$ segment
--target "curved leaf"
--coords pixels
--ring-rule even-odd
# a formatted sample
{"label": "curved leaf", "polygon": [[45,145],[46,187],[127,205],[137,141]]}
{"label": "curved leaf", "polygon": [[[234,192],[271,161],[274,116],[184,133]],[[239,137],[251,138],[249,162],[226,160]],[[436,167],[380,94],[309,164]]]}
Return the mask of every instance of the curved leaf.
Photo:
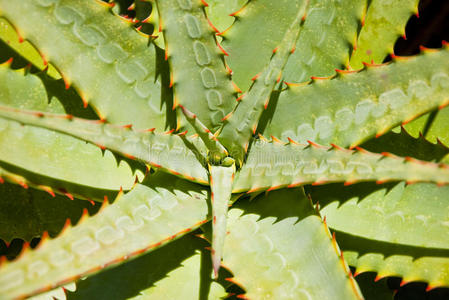
{"label": "curved leaf", "polygon": [[159,15],[162,21],[161,26],[166,44],[165,48],[166,56],[169,60],[171,68],[171,83],[174,87],[174,108],[180,104],[196,114],[206,127],[215,132],[218,128],[223,117],[231,111],[235,104],[234,90],[231,83],[230,76],[226,71],[222,58],[223,54],[218,47],[213,28],[209,24],[204,11],[204,3],[199,0],[180,1],[168,0],[156,1]]}
{"label": "curved leaf", "polygon": [[[48,67],[48,73],[51,77],[56,78],[60,78],[58,71],[52,66],[48,64],[34,47],[27,41],[23,41],[16,31],[6,19],[0,18],[0,39],[9,47],[13,49],[21,56],[32,63],[36,67],[41,70],[42,70]],[[2,44],[0,51],[3,57],[4,50]],[[6,59],[10,59],[7,56]]]}
{"label": "curved leaf", "polygon": [[155,286],[141,292],[140,295],[130,299],[194,299],[199,298],[212,300],[225,298],[227,294],[222,286],[216,282],[211,282],[208,294],[200,296],[200,276],[197,275],[200,273],[201,254],[197,253],[182,262],[182,266],[174,270],[167,274],[167,277],[155,283]]}
{"label": "curved leaf", "polygon": [[350,62],[351,68],[358,69],[363,67],[362,62],[371,63],[382,63],[386,56],[394,53],[393,48],[396,41],[399,36],[405,36],[405,27],[408,20],[413,13],[417,14],[419,0],[399,0],[395,1],[387,0],[371,0],[358,37],[357,45],[351,58]]}
{"label": "curved leaf", "polygon": [[[128,299],[132,298],[141,299],[207,299],[205,298],[219,299],[218,291],[222,297],[224,290],[217,282],[213,282],[211,278],[212,269],[209,252],[204,249],[208,244],[204,241],[194,236],[189,234],[153,251],[142,256],[100,273],[78,281],[76,291],[68,294],[68,300],[96,299],[100,300],[117,299]],[[182,276],[182,281],[177,277]]]}
{"label": "curved leaf", "polygon": [[219,32],[223,32],[223,31],[231,26],[235,19],[231,14],[237,11],[245,5],[249,0],[229,0],[225,1],[221,0],[207,0],[207,4],[206,11],[208,17],[214,26],[217,28]]}
{"label": "curved leaf", "polygon": [[449,116],[449,107],[442,108],[443,109],[429,113],[409,123],[404,126],[407,132],[413,136],[418,136],[423,135],[425,139],[432,143],[441,142],[444,146],[449,147],[449,136],[448,132]]}
{"label": "curved leaf", "polygon": [[257,1],[250,1],[235,15],[237,18],[234,24],[227,30],[219,35],[224,38],[222,44],[229,55],[226,59],[226,62],[233,71],[233,80],[239,87],[245,91],[250,87],[252,78],[268,64],[272,55],[273,51],[280,43],[287,29],[293,22],[297,16],[298,11],[305,8],[307,0],[280,0],[276,1],[266,0],[259,0]]}
{"label": "curved leaf", "polygon": [[327,77],[335,74],[335,69],[346,69],[348,65],[350,52],[355,43],[357,32],[366,4],[366,0],[342,0],[338,1],[328,0],[311,0],[305,22],[303,26],[302,31],[297,43],[296,50],[289,59],[286,66],[284,80],[291,83],[298,83],[309,81],[310,77]]}
{"label": "curved leaf", "polygon": [[389,186],[371,186],[364,184],[351,187],[339,187],[335,186],[327,190],[316,188],[312,190],[312,197],[320,202],[321,210],[331,228],[337,230],[337,239],[340,243],[349,264],[355,266],[357,273],[372,271],[378,272],[378,278],[389,276],[398,276],[403,277],[403,282],[418,281],[425,281],[432,287],[449,286],[449,245],[447,237],[449,233],[449,226],[448,187],[440,187],[430,184],[415,184],[406,186],[403,182]]}
{"label": "curved leaf", "polygon": [[[136,131],[128,127],[122,127],[97,121],[87,120],[75,118],[67,115],[56,115],[32,111],[24,111],[4,106],[0,106],[0,119],[6,119],[16,121],[15,126],[23,126],[18,123],[26,124],[25,129],[30,128],[32,131],[36,127],[44,129],[54,130],[89,142],[103,149],[107,148],[117,152],[131,159],[137,159],[149,164],[154,167],[159,168],[181,177],[204,184],[208,182],[206,170],[196,156],[197,153],[192,150],[185,145],[183,140],[180,136],[167,133],[156,133],[153,131]],[[46,131],[51,133],[54,131]]]}
{"label": "curved leaf", "polygon": [[379,154],[371,153],[360,148],[356,151],[343,149],[338,147],[330,147],[320,146],[312,143],[307,146],[294,143],[285,144],[277,142],[270,143],[260,140],[253,144],[246,163],[237,174],[233,188],[234,193],[247,191],[270,190],[285,187],[292,187],[311,183],[316,185],[334,182],[344,182],[350,184],[361,181],[374,181],[378,182],[406,180],[410,182],[424,181],[442,184],[449,182],[449,169],[447,165],[421,161],[409,157],[403,158],[387,153]]}
{"label": "curved leaf", "polygon": [[[116,192],[122,187],[127,190],[133,185],[135,179],[134,172],[125,161],[118,162],[110,151],[103,152],[94,146],[68,136],[35,127],[23,126],[15,122],[0,119],[0,157],[1,167],[8,171],[22,176],[34,184],[51,186],[56,191],[61,189],[79,195],[101,199],[112,191]],[[68,95],[58,95],[50,87],[48,94],[40,78],[29,73],[25,75],[18,71],[13,71],[6,65],[0,65],[0,104],[55,113],[64,113],[66,109],[70,111],[74,110],[70,105],[65,107],[58,97],[65,97]]]}
{"label": "curved leaf", "polygon": [[34,1],[28,0],[11,2],[1,0],[0,5],[1,15],[8,19],[16,28],[21,37],[34,43],[46,60],[54,64],[60,71],[67,85],[73,83],[85,102],[93,105],[100,117],[114,123],[131,124],[138,128],[165,128],[165,101],[161,92],[161,79],[156,76],[156,52],[153,45],[148,46],[148,39],[142,36],[129,26],[112,15],[107,4],[101,5],[101,1],[62,0],[48,1]]}
{"label": "curved leaf", "polygon": [[270,61],[257,78],[253,78],[254,82],[249,91],[242,95],[242,98],[232,113],[226,116],[218,137],[221,142],[227,147],[228,151],[232,153],[233,158],[237,160],[239,166],[242,164],[243,158],[248,148],[250,140],[256,129],[263,111],[267,108],[270,96],[275,86],[280,79],[283,70],[288,58],[293,50],[300,32],[302,19],[304,18],[306,7],[301,6],[292,22],[286,31],[285,35]]}
{"label": "curved leaf", "polygon": [[309,201],[302,190],[282,190],[269,193],[267,197],[260,197],[250,202],[243,203],[235,208],[230,209],[228,226],[229,232],[225,246],[223,260],[223,265],[230,269],[234,275],[230,280],[241,285],[246,291],[245,297],[253,299],[264,299],[268,298],[279,299],[361,299],[362,297],[354,279],[346,274],[349,270],[345,262],[340,260],[338,247],[332,239],[328,230],[319,217],[315,215]]}
{"label": "curved leaf", "polygon": [[95,216],[80,221],[78,225],[68,230],[56,238],[42,243],[37,250],[25,252],[15,261],[1,266],[0,273],[0,297],[9,299],[41,292],[75,280],[80,277],[97,272],[106,267],[119,264],[126,259],[137,256],[161,246],[199,226],[207,220],[208,209],[207,198],[207,191],[194,184],[163,174],[152,176],[147,185],[138,184],[132,191],[118,199]]}
{"label": "curved leaf", "polygon": [[406,123],[422,114],[446,104],[449,87],[449,45],[438,51],[428,51],[421,55],[378,67],[370,67],[357,73],[345,73],[332,79],[318,80],[306,86],[291,86],[280,94],[279,99],[272,101],[273,107],[268,109],[274,111],[272,116],[267,115],[266,119],[262,122],[261,131],[267,136],[272,135],[281,138],[286,141],[288,137],[292,139],[303,143],[309,140],[325,145],[333,143],[343,147],[349,146],[353,147],[372,137],[382,135],[392,128],[402,123]]}

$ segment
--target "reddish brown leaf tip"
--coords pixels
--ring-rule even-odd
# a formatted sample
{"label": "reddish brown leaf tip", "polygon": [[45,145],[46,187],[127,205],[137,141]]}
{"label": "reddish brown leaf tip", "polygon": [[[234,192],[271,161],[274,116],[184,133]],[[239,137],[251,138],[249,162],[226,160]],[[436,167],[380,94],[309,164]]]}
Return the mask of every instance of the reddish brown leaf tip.
{"label": "reddish brown leaf tip", "polygon": [[400,283],[400,287],[401,287],[409,283],[410,282],[402,279]]}
{"label": "reddish brown leaf tip", "polygon": [[426,288],[426,292],[428,292],[438,287],[436,286],[434,286],[430,284],[428,284],[428,286]]}
{"label": "reddish brown leaf tip", "polygon": [[384,278],[384,276],[376,275],[375,280],[374,278],[374,282],[377,282],[383,278]]}

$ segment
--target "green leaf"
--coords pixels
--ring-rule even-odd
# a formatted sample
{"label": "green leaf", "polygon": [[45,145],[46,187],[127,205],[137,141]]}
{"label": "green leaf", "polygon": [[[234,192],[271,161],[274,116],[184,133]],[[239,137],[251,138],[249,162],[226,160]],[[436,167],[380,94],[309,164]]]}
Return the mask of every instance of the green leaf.
{"label": "green leaf", "polygon": [[[56,192],[60,189],[82,196],[102,199],[112,191],[116,192],[122,187],[126,190],[132,187],[136,175],[127,162],[123,161],[119,162],[109,151],[103,152],[94,146],[66,135],[30,126],[22,126],[16,122],[0,119],[0,167],[10,172],[25,178],[36,185],[44,185],[52,187]],[[29,73],[25,75],[18,71],[13,71],[6,65],[0,65],[0,104],[16,107],[55,113],[74,112],[78,111],[73,104],[69,104],[59,101],[59,99],[72,100],[70,93],[61,93],[53,83],[42,84],[47,79],[38,77]],[[138,176],[143,175],[139,171]]]}
{"label": "green leaf", "polygon": [[1,0],[0,5],[0,14],[10,21],[17,29],[22,37],[36,45],[42,55],[60,71],[67,85],[73,84],[85,102],[93,105],[100,117],[114,123],[127,124],[131,123],[138,128],[165,128],[165,102],[164,95],[161,91],[161,79],[156,76],[157,57],[154,45],[148,45],[148,39],[140,35],[128,25],[112,15],[107,4],[100,1],[39,0],[11,1]]}
{"label": "green leaf", "polygon": [[231,166],[217,166],[209,165],[211,193],[212,211],[212,227],[213,231],[212,240],[212,260],[215,278],[218,276],[218,271],[220,267],[225,239],[227,232],[227,215],[230,202],[235,171],[235,165],[233,161]]}
{"label": "green leaf", "polygon": [[95,213],[99,204],[95,206],[88,202],[77,199],[71,200],[61,196],[52,196],[48,193],[30,188],[26,189],[17,185],[5,183],[0,185],[0,238],[6,242],[10,242],[15,238],[19,238],[29,242],[36,237],[40,237],[45,231],[52,237],[56,236],[62,229],[67,219],[70,219],[72,223],[76,223],[82,215],[83,209],[88,209],[91,214]]}
{"label": "green leaf", "polygon": [[350,184],[361,181],[375,181],[379,182],[407,180],[409,182],[425,181],[443,184],[449,182],[449,168],[445,165],[417,160],[409,157],[404,158],[389,154],[375,154],[362,149],[354,150],[348,150],[337,147],[328,147],[311,144],[307,146],[294,143],[285,144],[277,142],[267,142],[260,140],[253,144],[246,163],[237,174],[233,188],[233,193],[249,191],[270,190],[285,187],[292,187],[307,184],[322,184],[334,182],[343,182]]}
{"label": "green leaf", "polygon": [[[219,299],[217,292],[224,293],[223,289],[217,282],[213,282],[211,278],[212,269],[209,252],[204,249],[208,244],[204,241],[190,234],[174,241],[158,249],[115,267],[77,282],[77,291],[68,294],[68,299],[72,300],[83,299],[128,299],[132,297],[149,299],[206,299],[208,294],[213,299]],[[182,280],[177,279],[182,275]],[[164,293],[162,297],[159,293]]]}
{"label": "green leaf", "polygon": [[447,94],[449,90],[449,51],[447,46],[439,51],[428,51],[421,55],[379,67],[369,67],[359,72],[341,75],[329,80],[318,80],[306,86],[290,86],[286,91],[282,92],[276,101],[270,101],[272,115],[267,114],[266,118],[261,122],[260,131],[267,136],[272,135],[281,138],[286,141],[288,137],[302,143],[309,140],[325,145],[333,143],[343,147],[349,146],[353,147],[374,136],[382,135],[392,128],[404,122],[405,123],[447,102]]}
{"label": "green leaf", "polygon": [[253,299],[358,299],[363,298],[353,278],[348,276],[348,268],[345,262],[340,260],[338,247],[332,239],[328,230],[319,217],[315,215],[309,201],[301,189],[272,191],[266,196],[261,196],[250,202],[246,201],[239,202],[237,207],[230,209],[228,224],[229,231],[224,250],[223,265],[231,270],[234,276],[230,281],[237,283],[243,287],[246,291],[245,297]]}
{"label": "green leaf", "polygon": [[[14,124],[15,127],[23,126],[18,123],[26,124],[25,129],[39,127],[60,132],[89,142],[103,149],[107,148],[117,152],[131,159],[137,159],[149,164],[154,167],[159,168],[181,177],[204,184],[208,182],[207,171],[198,160],[195,152],[185,145],[182,137],[178,135],[174,135],[167,133],[156,133],[153,131],[137,131],[130,128],[89,120],[80,119],[65,115],[46,114],[34,111],[24,111],[4,106],[0,106],[0,119],[7,119],[19,122]],[[46,131],[51,133],[54,131]]]}
{"label": "green leaf", "polygon": [[339,1],[327,0],[311,0],[304,25],[296,46],[296,50],[290,57],[286,66],[284,80],[291,83],[298,83],[308,81],[311,76],[318,77],[327,77],[335,74],[335,69],[346,69],[349,62],[350,51],[355,42],[361,17],[366,5],[366,0],[343,0]]}
{"label": "green leaf", "polygon": [[231,26],[235,19],[231,14],[235,13],[237,11],[245,5],[249,0],[229,0],[225,1],[221,0],[207,0],[207,4],[206,11],[208,17],[212,23],[218,30],[218,31],[222,32]]}
{"label": "green leaf", "polygon": [[305,13],[306,7],[301,6],[295,18],[288,28],[280,44],[268,64],[254,81],[249,91],[242,95],[242,98],[233,112],[227,116],[218,137],[219,139],[237,161],[239,166],[241,166],[244,156],[249,146],[250,140],[256,129],[263,111],[267,108],[270,96],[275,86],[280,79],[283,70],[288,58],[293,50],[299,35],[301,27],[300,26]]}
{"label": "green leaf", "polygon": [[[130,299],[193,299],[198,298],[200,286],[200,276],[199,276],[201,264],[201,255],[197,253],[181,263],[183,265],[167,274],[168,277],[156,282],[154,287],[152,287],[141,292],[140,295]],[[212,300],[225,298],[227,294],[222,286],[215,282],[211,282],[209,293],[201,298],[204,299],[208,299]]]}
{"label": "green leaf", "polygon": [[421,133],[425,139],[432,143],[442,143],[445,147],[449,147],[449,130],[448,126],[449,122],[449,108],[443,108],[439,110],[434,111],[419,118],[405,125],[404,127],[407,131],[407,132],[413,136],[419,136]]}
{"label": "green leaf", "polygon": [[[143,21],[144,25],[146,23],[153,25],[153,30],[152,34],[155,38],[153,41],[159,48],[164,49],[165,47],[165,42],[163,34],[159,30],[161,29],[160,22],[159,13],[156,6],[155,0],[142,0],[141,3],[145,3],[147,1],[151,2],[152,9],[151,10],[151,14]],[[138,15],[141,9],[137,3],[136,6],[136,14]]]}
{"label": "green leaf", "polygon": [[281,43],[285,33],[297,17],[298,11],[305,9],[307,1],[301,0],[280,0],[276,1],[266,0],[260,0],[256,1],[250,1],[235,15],[237,18],[234,24],[227,30],[219,35],[224,38],[222,45],[229,55],[226,59],[226,62],[233,71],[233,80],[242,90],[246,91],[250,87],[252,78],[268,64],[275,48]]}
{"label": "green leaf", "polygon": [[325,216],[330,227],[338,232],[336,236],[344,252],[349,264],[356,267],[356,273],[374,271],[378,273],[377,279],[388,276],[396,276],[403,277],[403,282],[418,281],[426,281],[430,287],[449,286],[448,266],[449,244],[447,238],[449,231],[449,217],[448,199],[449,187],[439,187],[432,184],[420,184],[406,185],[402,182],[395,185],[381,186],[375,186],[367,184],[360,184],[349,187],[333,186],[325,190],[318,187],[312,189],[312,198],[318,201],[322,207],[321,212]]}
{"label": "green leaf", "polygon": [[[434,248],[442,248],[449,249],[449,242],[445,237],[449,232],[449,208],[447,206],[449,187],[441,187],[431,184],[413,184],[407,186],[402,182],[390,189],[378,188],[362,199],[355,196],[342,204],[339,200],[334,188],[327,199],[321,195],[316,196],[322,206],[321,213],[326,216],[329,226],[337,230],[371,239],[382,241],[414,246]],[[356,187],[351,192],[357,192]],[[347,194],[352,188],[348,187]],[[327,202],[332,198],[333,202]]]}
{"label": "green leaf", "polygon": [[412,14],[417,14],[419,0],[398,0],[394,1],[388,0],[371,0],[368,9],[367,13],[362,24],[362,27],[358,39],[357,44],[350,61],[351,68],[358,69],[363,67],[362,62],[371,63],[382,63],[386,56],[394,53],[394,45],[397,39],[401,35],[405,37],[405,27],[408,20]]}
{"label": "green leaf", "polygon": [[220,162],[220,160],[229,155],[226,149],[211,132],[197,117],[197,116],[185,108],[186,107],[181,106],[181,108],[183,115],[191,125],[202,141],[207,148],[209,153],[208,158],[215,162]]}
{"label": "green leaf", "polygon": [[426,161],[435,161],[440,162],[449,152],[448,148],[438,143],[431,143],[422,136],[415,138],[408,134],[408,132],[401,126],[400,132],[396,133],[391,131],[386,134],[375,139],[371,139],[361,145],[362,148],[376,153],[387,152],[400,156],[405,157],[407,156]]}
{"label": "green leaf", "polygon": [[207,191],[199,186],[162,173],[151,177],[147,185],[137,184],[133,190],[102,210],[98,215],[80,221],[78,225],[68,230],[56,238],[42,243],[37,250],[27,252],[14,262],[3,265],[0,271],[0,297],[9,299],[41,292],[99,271],[103,268],[118,264],[125,259],[134,257],[154,249],[194,229],[207,220],[208,209],[207,198]]}
{"label": "green leaf", "polygon": [[[48,67],[48,73],[51,77],[56,78],[60,78],[58,71],[52,66],[47,64],[40,55],[38,51],[29,42],[21,40],[16,31],[6,19],[0,18],[0,52],[2,57],[8,52],[6,48],[10,48],[16,51],[20,56],[29,61],[38,69],[42,70]],[[11,57],[6,57],[6,60],[10,58]]]}
{"label": "green leaf", "polygon": [[222,58],[223,54],[217,44],[213,29],[208,23],[204,10],[204,4],[199,0],[183,1],[166,0],[157,2],[158,11],[162,22],[162,29],[166,44],[165,51],[171,67],[171,81],[174,87],[174,107],[181,105],[196,114],[206,127],[215,132],[218,128],[223,117],[231,111],[235,104],[234,92],[229,76],[226,71]]}

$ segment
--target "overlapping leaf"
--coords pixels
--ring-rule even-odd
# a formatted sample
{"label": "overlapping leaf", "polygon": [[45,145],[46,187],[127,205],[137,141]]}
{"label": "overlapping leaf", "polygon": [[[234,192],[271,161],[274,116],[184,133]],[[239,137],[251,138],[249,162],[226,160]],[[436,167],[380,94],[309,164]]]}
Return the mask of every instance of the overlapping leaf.
{"label": "overlapping leaf", "polygon": [[152,44],[148,45],[148,39],[140,35],[127,24],[111,14],[108,4],[97,1],[69,1],[65,0],[49,1],[0,1],[0,14],[8,19],[18,31],[21,37],[30,41],[36,46],[46,61],[53,63],[60,72],[67,85],[73,84],[78,91],[86,105],[89,103],[93,105],[101,118],[121,124],[132,124],[138,128],[152,128],[165,129],[167,126],[164,106],[166,102],[163,98],[164,94],[161,78],[157,76],[157,52]]}
{"label": "overlapping leaf", "polygon": [[367,13],[364,17],[361,30],[351,59],[350,64],[353,69],[358,69],[363,67],[363,62],[368,63],[382,63],[385,58],[388,54],[394,54],[394,44],[399,36],[405,37],[405,25],[412,14],[418,14],[418,0],[388,1],[390,0],[372,0],[369,5]]}
{"label": "overlapping leaf", "polygon": [[49,289],[75,280],[86,275],[95,273],[106,267],[117,264],[127,258],[137,256],[145,252],[153,250],[199,226],[207,220],[208,209],[207,198],[207,191],[194,184],[163,174],[151,177],[146,185],[138,184],[133,190],[102,210],[99,214],[81,221],[77,226],[69,229],[58,237],[42,243],[37,250],[26,252],[16,261],[1,266],[0,273],[0,297],[7,299],[42,292]]}
{"label": "overlapping leaf", "polygon": [[307,184],[321,184],[333,182],[343,182],[350,184],[360,181],[375,181],[380,182],[405,180],[409,182],[416,182],[423,181],[443,184],[449,182],[449,169],[447,165],[420,161],[409,157],[403,158],[389,154],[381,154],[371,153],[363,149],[353,150],[348,150],[337,147],[327,147],[314,144],[304,145],[293,143],[284,144],[279,142],[270,142],[259,140],[253,144],[246,163],[237,174],[233,188],[234,192],[269,190],[285,187],[292,187]]}
{"label": "overlapping leaf", "polygon": [[[112,191],[118,191],[121,187],[127,190],[133,185],[135,178],[134,172],[126,162],[118,162],[109,150],[103,153],[99,148],[65,135],[35,127],[23,126],[16,122],[0,119],[0,161],[3,169],[22,176],[35,185],[44,185],[53,188],[55,192],[64,191],[77,194],[82,196],[102,199]],[[33,109],[46,112],[61,113],[76,111],[72,102],[68,104],[58,99],[72,100],[67,94],[58,94],[58,89],[49,83],[46,87],[40,78],[29,73],[25,75],[23,71],[12,71],[7,64],[0,66],[0,104],[20,108]]]}
{"label": "overlapping leaf", "polygon": [[229,231],[224,250],[223,265],[230,269],[234,275],[230,280],[239,284],[246,290],[245,297],[253,299],[271,298],[276,299],[361,299],[361,294],[353,278],[347,276],[348,268],[344,261],[340,261],[338,247],[332,239],[327,228],[319,217],[315,215],[309,201],[305,196],[301,189],[275,191],[270,193],[267,197],[261,196],[250,202],[243,202],[229,211]]}
{"label": "overlapping leaf", "polygon": [[326,145],[333,143],[343,147],[355,146],[369,138],[383,134],[392,128],[440,106],[446,104],[449,85],[449,55],[448,46],[438,51],[430,51],[409,59],[378,67],[369,67],[357,73],[344,73],[330,80],[318,80],[306,86],[292,86],[282,93],[276,101],[271,101],[273,114],[266,117],[260,128],[266,136],[273,135],[286,141],[288,137],[292,139],[303,143],[309,140]]}
{"label": "overlapping leaf", "polygon": [[351,187],[341,188],[333,187],[327,190],[319,189],[312,191],[312,197],[320,201],[322,215],[326,216],[329,226],[337,231],[337,239],[340,243],[349,264],[355,266],[357,273],[371,271],[378,272],[378,278],[389,276],[402,276],[404,284],[411,281],[424,281],[429,284],[430,288],[449,285],[448,273],[449,267],[447,236],[449,232],[448,225],[448,188],[423,183],[405,186],[404,182],[393,185],[376,187],[364,184]]}

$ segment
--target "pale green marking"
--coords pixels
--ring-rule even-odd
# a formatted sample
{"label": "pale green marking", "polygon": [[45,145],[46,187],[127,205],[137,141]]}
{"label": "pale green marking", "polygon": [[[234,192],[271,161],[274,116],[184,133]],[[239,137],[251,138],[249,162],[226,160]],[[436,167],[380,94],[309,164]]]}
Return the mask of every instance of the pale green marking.
{"label": "pale green marking", "polygon": [[266,137],[272,135],[287,142],[287,137],[304,144],[308,139],[323,145],[333,143],[343,147],[355,146],[377,134],[381,134],[392,128],[444,104],[447,99],[446,95],[449,90],[449,52],[446,47],[438,51],[425,53],[419,56],[403,61],[398,61],[385,66],[369,68],[354,74],[344,74],[330,80],[321,80],[305,86],[292,86],[280,95],[276,108],[263,133]]}
{"label": "pale green marking", "polygon": [[296,15],[285,34],[281,43],[270,61],[255,81],[250,90],[244,96],[230,116],[226,120],[220,131],[218,138],[237,161],[239,166],[241,166],[245,154],[248,148],[250,140],[256,128],[262,114],[268,103],[272,91],[275,87],[290,54],[298,38],[301,28],[301,22],[305,13],[306,5],[302,5],[296,12]]}
{"label": "pale green marking", "polygon": [[[182,236],[186,228],[194,229],[207,219],[208,210],[206,201],[207,191],[194,184],[187,183],[181,179],[165,174],[153,174],[146,185],[138,184],[132,191],[121,197],[111,205],[106,207],[100,214],[86,219],[75,227],[69,228],[67,232],[56,238],[49,240],[38,249],[30,252],[20,260],[4,264],[0,270],[0,298],[8,299],[26,296],[31,294],[40,288],[96,272],[111,263],[117,263],[124,257],[134,257],[142,253],[154,250],[159,242],[166,243],[173,235]],[[159,200],[162,195],[173,200],[168,205]],[[165,222],[170,219],[170,223]],[[157,213],[153,214],[156,209]]]}
{"label": "pale green marking", "polygon": [[[196,114],[206,127],[215,132],[218,128],[223,117],[232,110],[235,104],[234,92],[230,78],[225,69],[213,30],[206,18],[202,2],[198,0],[187,1],[183,2],[172,0],[156,1],[159,14],[162,21],[162,28],[166,44],[166,52],[168,56],[172,74],[174,87],[175,106],[181,105]],[[180,126],[185,125],[181,122]]]}
{"label": "pale green marking", "polygon": [[[153,45],[148,46],[148,41],[134,30],[114,16],[104,7],[95,1],[65,0],[58,0],[51,2],[39,2],[28,0],[13,2],[2,0],[0,4],[1,15],[18,28],[25,38],[29,39],[49,61],[57,67],[68,84],[73,84],[85,101],[89,102],[99,112],[100,116],[118,124],[132,124],[137,128],[145,129],[152,128],[165,129],[165,106],[160,87],[154,84],[156,75],[154,63],[156,58],[155,50]],[[143,94],[141,88],[136,88],[143,81],[147,87]],[[22,11],[31,12],[25,16]],[[97,84],[100,77],[103,84]],[[147,104],[151,96],[151,105]]]}
{"label": "pale green marking", "polygon": [[407,181],[414,182],[419,181],[439,183],[449,183],[449,169],[442,168],[435,164],[418,161],[408,161],[400,157],[387,157],[377,154],[363,151],[341,150],[330,147],[320,146],[272,143],[257,140],[252,146],[246,162],[241,169],[237,172],[233,187],[233,193],[288,187],[313,183],[347,182],[352,183],[363,181]]}
{"label": "pale green marking", "polygon": [[[32,112],[24,111],[4,106],[0,106],[0,117],[8,119],[35,127],[35,126],[57,131],[89,142],[104,147],[128,157],[134,158],[177,175],[203,184],[207,182],[207,175],[206,170],[197,159],[191,149],[187,148],[180,136],[162,133],[139,131],[134,131],[131,129],[109,124],[103,124],[96,121],[89,121],[81,119],[68,119],[63,115],[51,115],[47,114],[39,116]],[[104,134],[105,128],[112,127],[114,134],[113,136]]]}

